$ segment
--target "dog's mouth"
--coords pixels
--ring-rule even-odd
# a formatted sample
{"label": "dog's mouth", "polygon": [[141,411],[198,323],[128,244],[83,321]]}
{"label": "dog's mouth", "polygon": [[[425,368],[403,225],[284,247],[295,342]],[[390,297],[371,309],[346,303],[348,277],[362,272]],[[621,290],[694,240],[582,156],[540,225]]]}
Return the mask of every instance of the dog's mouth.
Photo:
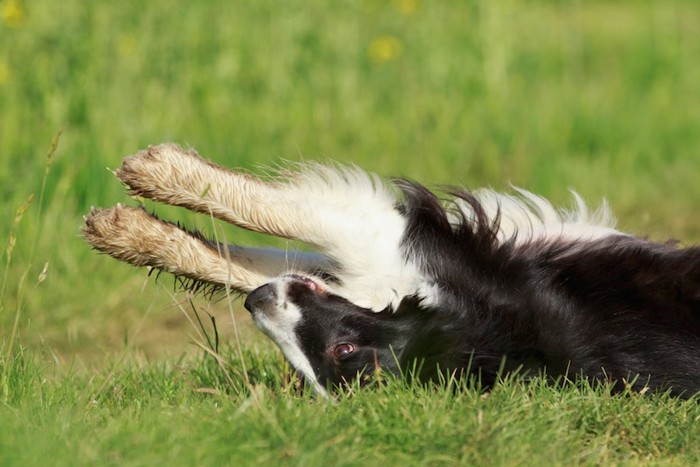
{"label": "dog's mouth", "polygon": [[312,291],[319,293],[325,293],[327,289],[325,286],[318,281],[311,278],[310,277],[297,274],[290,274],[285,277],[293,281],[299,282],[303,284],[307,287]]}

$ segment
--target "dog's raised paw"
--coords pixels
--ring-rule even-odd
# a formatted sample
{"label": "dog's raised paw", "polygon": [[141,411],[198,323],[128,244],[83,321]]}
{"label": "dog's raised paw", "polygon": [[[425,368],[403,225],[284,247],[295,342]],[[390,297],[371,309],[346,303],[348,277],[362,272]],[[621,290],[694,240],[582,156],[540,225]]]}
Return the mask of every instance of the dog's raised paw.
{"label": "dog's raised paw", "polygon": [[191,172],[204,160],[193,150],[183,148],[175,143],[166,143],[149,147],[125,158],[115,174],[129,189],[129,193],[134,196],[141,196],[158,201],[177,204],[173,199],[179,193],[187,189]]}
{"label": "dog's raised paw", "polygon": [[143,209],[126,206],[119,204],[111,208],[103,209],[91,208],[90,214],[84,217],[84,224],[81,230],[81,234],[92,247],[113,257],[131,262],[133,254],[126,253],[132,251],[138,251],[139,245],[151,240],[146,227],[153,224],[152,216]]}

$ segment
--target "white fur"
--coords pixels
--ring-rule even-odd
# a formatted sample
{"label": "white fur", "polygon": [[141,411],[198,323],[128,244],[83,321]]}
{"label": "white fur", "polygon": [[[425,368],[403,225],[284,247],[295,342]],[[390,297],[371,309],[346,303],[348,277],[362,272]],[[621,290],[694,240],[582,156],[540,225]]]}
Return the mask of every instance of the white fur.
{"label": "white fur", "polygon": [[336,274],[342,282],[338,287],[330,286],[332,291],[347,298],[357,305],[378,311],[390,306],[397,306],[401,299],[415,290],[421,280],[418,270],[405,262],[402,252],[402,241],[406,226],[406,220],[396,209],[396,196],[393,190],[383,184],[380,178],[354,167],[331,167],[314,164],[306,164],[283,185],[281,193],[296,209],[286,209],[281,222],[292,224],[301,223],[298,238],[316,246],[339,265]]}
{"label": "white fur", "polygon": [[[502,242],[513,240],[517,243],[525,243],[533,241],[550,239],[567,240],[592,240],[619,233],[614,229],[615,220],[605,200],[597,211],[592,213],[579,195],[572,191],[575,203],[574,210],[558,210],[546,199],[528,191],[515,187],[516,195],[505,194],[486,189],[477,190],[473,193],[484,209],[489,220],[493,221],[497,215],[501,215],[497,238]],[[461,199],[456,199],[453,204],[468,219],[474,219],[473,209]],[[453,223],[460,222],[459,216],[453,216]]]}

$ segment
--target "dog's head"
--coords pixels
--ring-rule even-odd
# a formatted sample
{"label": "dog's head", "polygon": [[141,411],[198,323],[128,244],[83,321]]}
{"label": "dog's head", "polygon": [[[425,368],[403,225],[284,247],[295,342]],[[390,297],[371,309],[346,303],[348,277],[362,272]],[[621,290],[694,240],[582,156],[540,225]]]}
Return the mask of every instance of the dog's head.
{"label": "dog's head", "polygon": [[388,311],[378,313],[355,305],[347,300],[330,292],[321,281],[307,277],[290,274],[279,278],[256,289],[248,295],[244,305],[251,313],[257,326],[278,345],[287,359],[319,393],[326,395],[326,388],[347,384],[356,378],[367,379],[378,369],[394,373],[399,369],[399,354],[412,327],[406,326],[395,314]]}

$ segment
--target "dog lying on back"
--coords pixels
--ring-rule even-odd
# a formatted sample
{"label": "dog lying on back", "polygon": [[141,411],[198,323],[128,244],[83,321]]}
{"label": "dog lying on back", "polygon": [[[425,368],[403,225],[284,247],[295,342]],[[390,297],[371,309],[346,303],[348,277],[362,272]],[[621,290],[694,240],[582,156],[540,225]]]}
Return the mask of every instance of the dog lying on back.
{"label": "dog lying on back", "polygon": [[700,249],[654,243],[615,231],[607,206],[591,214],[578,196],[572,212],[557,211],[544,199],[523,190],[511,196],[490,191],[450,190],[443,200],[419,184],[405,180],[386,181],[355,168],[306,164],[268,180],[223,168],[173,144],[163,144],[126,158],[115,174],[136,195],[209,215],[249,230],[306,242],[319,253],[241,247],[214,242],[157,218],[142,209],[121,206],[90,212],[82,232],[95,249],[136,266],[148,266],[201,283],[214,284],[247,294],[245,304],[258,328],[275,342],[292,365],[318,393],[371,374],[378,368],[396,374],[410,374],[423,381],[438,380],[442,375],[477,376],[486,387],[508,372],[552,378],[586,378],[612,384],[613,389],[659,390],[686,397],[700,392]]}

